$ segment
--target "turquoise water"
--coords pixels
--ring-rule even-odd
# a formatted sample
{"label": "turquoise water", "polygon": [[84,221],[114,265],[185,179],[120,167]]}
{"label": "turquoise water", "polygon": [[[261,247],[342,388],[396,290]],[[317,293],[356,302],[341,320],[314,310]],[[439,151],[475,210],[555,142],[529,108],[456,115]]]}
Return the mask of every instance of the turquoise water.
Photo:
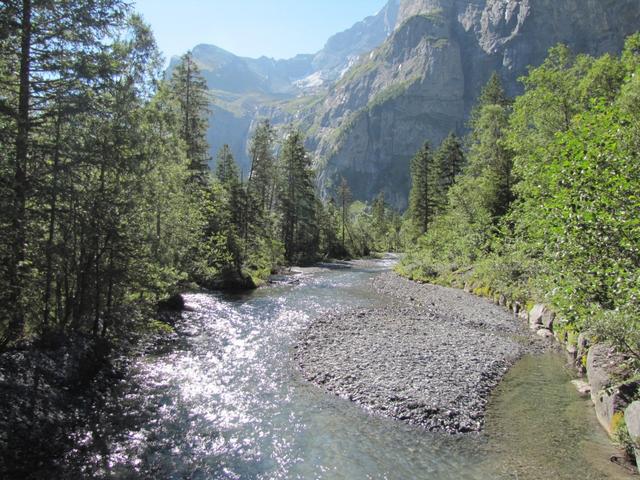
{"label": "turquoise water", "polygon": [[492,399],[486,434],[454,437],[426,432],[389,419],[373,416],[347,401],[331,396],[303,380],[291,360],[291,350],[300,331],[313,319],[333,309],[384,304],[385,300],[370,290],[371,277],[391,266],[390,260],[350,269],[306,269],[297,284],[268,287],[246,295],[196,294],[186,297],[193,311],[185,313],[178,327],[183,339],[163,354],[148,356],[135,366],[133,377],[124,381],[122,401],[111,413],[105,413],[92,431],[78,433],[78,459],[85,475],[106,478],[215,479],[425,479],[437,480],[534,479],[590,479],[627,478],[626,473],[608,463],[609,443],[598,428],[591,408],[573,389],[562,357],[552,354],[524,359],[512,370]]}

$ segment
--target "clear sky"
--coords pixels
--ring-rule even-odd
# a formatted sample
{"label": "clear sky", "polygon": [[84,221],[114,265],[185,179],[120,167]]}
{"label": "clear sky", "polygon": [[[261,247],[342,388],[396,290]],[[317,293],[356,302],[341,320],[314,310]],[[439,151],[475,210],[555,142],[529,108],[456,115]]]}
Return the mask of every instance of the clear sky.
{"label": "clear sky", "polygon": [[174,55],[180,55],[200,43],[213,44],[240,56],[257,57],[264,55],[276,58],[289,58],[299,53],[314,53],[321,49],[327,39],[332,35],[346,29],[367,16],[375,14],[386,4],[388,0],[135,0],[134,7],[152,27],[159,47],[167,59]]}

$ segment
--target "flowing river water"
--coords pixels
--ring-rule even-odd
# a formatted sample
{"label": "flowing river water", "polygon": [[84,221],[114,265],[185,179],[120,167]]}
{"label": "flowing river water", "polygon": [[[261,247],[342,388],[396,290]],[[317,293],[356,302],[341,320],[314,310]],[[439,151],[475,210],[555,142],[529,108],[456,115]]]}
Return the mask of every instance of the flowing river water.
{"label": "flowing river water", "polygon": [[571,376],[560,353],[524,358],[512,369],[492,397],[484,434],[451,436],[426,432],[390,419],[377,417],[304,381],[292,361],[291,351],[300,331],[314,319],[333,309],[382,305],[386,301],[370,289],[371,277],[391,267],[391,258],[343,269],[307,268],[295,284],[279,284],[241,295],[193,294],[186,296],[192,311],[184,313],[177,327],[181,340],[163,352],[144,357],[134,365],[132,376],[123,382],[122,400],[111,411],[101,412],[92,431],[77,433],[78,448],[69,456],[86,476],[107,478],[200,479],[427,479],[431,480],[556,479],[614,479],[631,477],[608,459],[613,450],[597,422],[588,400],[581,399],[570,384]]}

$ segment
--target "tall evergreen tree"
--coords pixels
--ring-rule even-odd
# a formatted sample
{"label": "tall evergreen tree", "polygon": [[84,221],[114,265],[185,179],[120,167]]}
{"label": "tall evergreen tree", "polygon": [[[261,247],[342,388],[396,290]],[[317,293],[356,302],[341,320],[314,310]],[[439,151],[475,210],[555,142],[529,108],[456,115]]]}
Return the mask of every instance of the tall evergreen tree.
{"label": "tall evergreen tree", "polygon": [[248,185],[250,194],[260,214],[272,208],[275,197],[276,179],[274,151],[274,147],[275,131],[267,118],[259,123],[251,140],[250,148],[251,166]]}
{"label": "tall evergreen tree", "polygon": [[182,115],[182,136],[187,146],[187,153],[193,180],[201,184],[206,183],[208,168],[208,164],[211,159],[209,152],[209,147],[206,137],[208,126],[209,102],[208,87],[191,52],[189,52],[182,56],[181,61],[175,69],[171,78],[172,89],[179,103]]}
{"label": "tall evergreen tree", "polygon": [[425,234],[437,211],[440,195],[439,180],[439,173],[431,152],[430,146],[427,141],[411,161],[411,179],[412,185],[409,198],[409,214],[412,221],[419,234]]}
{"label": "tall evergreen tree", "polygon": [[316,253],[319,239],[316,218],[316,199],[314,185],[314,176],[309,155],[305,149],[302,134],[296,130],[290,130],[283,144],[280,162],[283,174],[283,183],[280,196],[280,205],[282,216],[282,238],[285,250],[285,258],[291,262],[312,258]]}
{"label": "tall evergreen tree", "polygon": [[507,98],[498,77],[495,73],[480,95],[480,99],[472,114],[469,155],[469,173],[477,179],[477,187],[481,192],[484,206],[496,220],[505,214],[514,198],[513,189],[513,153],[507,143],[507,135],[511,110],[511,102]]}
{"label": "tall evergreen tree", "polygon": [[[77,1],[59,2],[37,2],[29,0],[9,0],[4,2],[1,13],[3,29],[1,42],[0,64],[8,67],[6,72],[16,72],[5,77],[0,88],[0,113],[7,124],[3,141],[11,142],[14,150],[8,158],[10,181],[6,193],[10,197],[1,199],[4,205],[10,205],[9,233],[4,237],[7,244],[2,261],[7,267],[3,303],[11,305],[10,318],[1,320],[9,323],[7,341],[22,336],[27,312],[34,304],[28,301],[25,290],[25,281],[31,274],[32,259],[26,246],[32,244],[34,207],[30,201],[42,173],[50,170],[52,162],[56,171],[59,165],[61,133],[81,108],[91,107],[92,92],[98,91],[108,80],[113,71],[110,59],[112,40],[109,36],[111,30],[122,22],[126,11],[124,1],[108,0],[98,3]],[[58,195],[54,192],[48,197],[52,202],[50,209],[55,224],[55,199]],[[51,139],[45,132],[52,131],[60,133]]]}
{"label": "tall evergreen tree", "polygon": [[231,152],[229,145],[225,144],[218,153],[216,170],[215,174],[218,180],[225,186],[231,187],[239,183],[239,170]]}
{"label": "tall evergreen tree", "polygon": [[338,201],[340,209],[341,225],[341,231],[342,249],[346,254],[345,233],[348,228],[349,216],[349,209],[352,199],[352,194],[347,181],[343,176],[338,190]]}
{"label": "tall evergreen tree", "polygon": [[243,234],[244,218],[246,210],[246,193],[241,182],[239,174],[239,168],[232,154],[229,146],[225,144],[218,153],[215,176],[227,193],[227,204],[226,208],[229,210],[232,221],[240,238],[244,238]]}
{"label": "tall evergreen tree", "polygon": [[437,166],[441,175],[441,184],[443,188],[445,194],[455,182],[456,178],[462,171],[465,162],[465,158],[461,142],[453,132],[448,135],[434,155],[434,162]]}

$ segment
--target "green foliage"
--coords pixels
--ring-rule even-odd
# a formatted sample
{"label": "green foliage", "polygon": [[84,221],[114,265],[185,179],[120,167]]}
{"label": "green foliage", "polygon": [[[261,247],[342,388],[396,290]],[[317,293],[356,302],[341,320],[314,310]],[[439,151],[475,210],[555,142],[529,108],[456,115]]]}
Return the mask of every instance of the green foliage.
{"label": "green foliage", "polygon": [[638,124],[640,85],[637,74],[640,36],[631,37],[621,58],[605,55],[596,59],[583,55],[575,56],[563,45],[552,48],[546,61],[521,79],[526,91],[512,103],[504,95],[497,77],[493,77],[481,95],[471,118],[468,166],[448,192],[446,208],[432,221],[430,227],[400,265],[399,271],[412,278],[459,285],[461,275],[468,284],[491,289],[523,303],[529,299],[550,302],[566,323],[564,328],[575,334],[589,328],[600,338],[611,342],[638,361],[640,350],[639,326],[637,319],[640,295],[640,177],[639,173],[640,131]]}
{"label": "green foliage", "polygon": [[409,196],[409,207],[408,214],[412,221],[416,232],[423,235],[428,229],[435,216],[440,205],[441,196],[440,177],[440,173],[431,153],[430,145],[426,142],[411,161],[411,190]]}
{"label": "green foliage", "polygon": [[442,143],[440,147],[435,153],[434,158],[434,162],[440,176],[440,182],[442,190],[444,194],[453,186],[458,176],[462,171],[465,164],[465,157],[461,143],[457,136],[452,132]]}
{"label": "green foliage", "polygon": [[170,82],[172,90],[180,106],[181,120],[181,136],[186,145],[189,162],[189,167],[192,173],[192,179],[202,184],[206,181],[209,159],[209,148],[206,138],[206,133],[208,126],[209,102],[207,85],[199,70],[191,52],[187,52],[181,59],[180,63],[174,71]]}
{"label": "green foliage", "polygon": [[637,448],[628,431],[623,411],[617,411],[613,416],[611,423],[611,429],[613,438],[620,448],[624,450],[628,458],[635,458],[635,448]]}
{"label": "green foliage", "polygon": [[305,149],[302,135],[299,131],[291,130],[288,134],[283,146],[280,161],[280,166],[282,173],[282,184],[279,190],[278,202],[282,217],[281,236],[285,251],[285,258],[290,262],[303,262],[311,260],[318,250],[319,236],[318,227],[316,222],[317,204],[314,185],[314,173],[311,168],[310,158]]}

